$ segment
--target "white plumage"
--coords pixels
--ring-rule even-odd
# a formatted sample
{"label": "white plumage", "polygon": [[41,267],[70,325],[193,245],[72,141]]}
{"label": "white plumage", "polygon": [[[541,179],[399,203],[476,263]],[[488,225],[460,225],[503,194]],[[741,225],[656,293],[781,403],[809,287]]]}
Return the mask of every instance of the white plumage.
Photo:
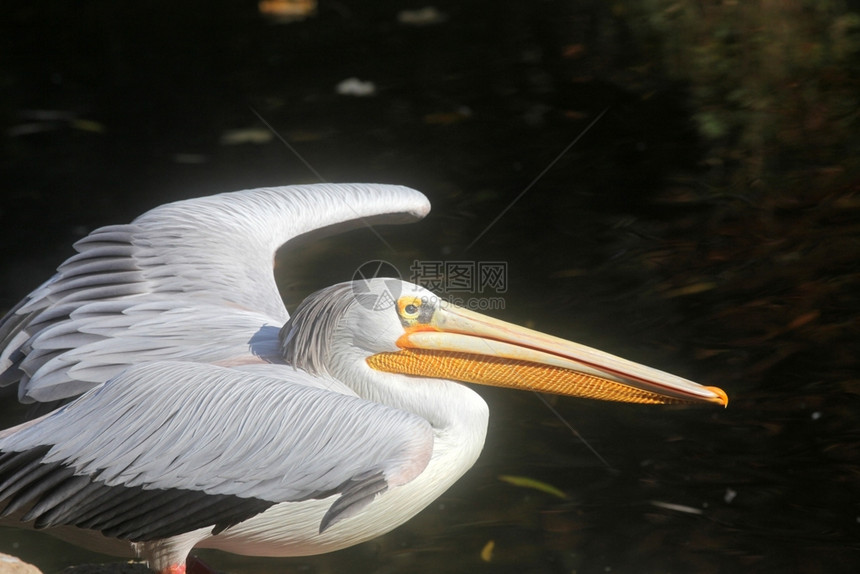
{"label": "white plumage", "polygon": [[[292,238],[313,231],[333,232],[360,225],[411,221],[427,215],[430,205],[421,193],[396,185],[327,184],[251,190],[184,201],[158,207],[128,224],[100,228],[76,244],[77,253],[0,322],[0,385],[16,385],[22,402],[67,402],[53,413],[0,433],[0,498],[7,500],[6,521],[60,529],[107,551],[140,555],[156,570],[178,572],[192,546],[201,546],[254,555],[285,556],[326,552],[370,539],[408,520],[453,484],[476,461],[485,440],[488,412],[483,399],[455,380],[541,389],[546,377],[555,392],[643,402],[726,402],[724,393],[590,349],[442,304],[431,292],[403,282],[391,307],[366,305],[349,284],[330,287],[306,299],[290,323],[270,269],[276,249]],[[391,285],[376,279],[364,287],[384,289]]]}

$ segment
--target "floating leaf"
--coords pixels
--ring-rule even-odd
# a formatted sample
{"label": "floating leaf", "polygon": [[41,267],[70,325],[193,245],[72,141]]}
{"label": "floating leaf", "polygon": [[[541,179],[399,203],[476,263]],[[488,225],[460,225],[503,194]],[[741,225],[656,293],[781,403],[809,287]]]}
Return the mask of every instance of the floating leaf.
{"label": "floating leaf", "polygon": [[480,554],[481,558],[484,562],[491,562],[495,545],[495,540],[489,540],[482,549]]}
{"label": "floating leaf", "polygon": [[274,23],[286,23],[303,20],[316,14],[317,10],[317,0],[261,0],[258,4],[259,13]]}
{"label": "floating leaf", "polygon": [[671,290],[666,292],[665,297],[668,298],[672,298],[676,297],[696,294],[712,290],[717,287],[716,283],[704,281],[702,282],[695,283]]}
{"label": "floating leaf", "polygon": [[672,503],[661,501],[653,500],[649,502],[654,506],[665,509],[684,513],[700,515],[704,513],[701,509],[682,504]]}
{"label": "floating leaf", "polygon": [[412,10],[404,10],[398,13],[397,18],[398,22],[405,25],[422,26],[433,25],[443,23],[448,19],[447,15],[441,12],[436,8],[432,6],[428,6],[420,9]]}
{"label": "floating leaf", "polygon": [[273,139],[273,135],[270,130],[254,127],[241,129],[233,129],[224,131],[219,138],[219,144],[224,145],[263,144],[267,143]]}
{"label": "floating leaf", "polygon": [[553,486],[541,481],[527,477],[507,475],[500,475],[498,479],[518,487],[534,489],[556,497],[562,499],[567,499],[568,497],[563,491]]}
{"label": "floating leaf", "polygon": [[75,119],[70,122],[70,126],[74,129],[94,133],[102,133],[106,132],[105,126],[97,121],[84,119]]}

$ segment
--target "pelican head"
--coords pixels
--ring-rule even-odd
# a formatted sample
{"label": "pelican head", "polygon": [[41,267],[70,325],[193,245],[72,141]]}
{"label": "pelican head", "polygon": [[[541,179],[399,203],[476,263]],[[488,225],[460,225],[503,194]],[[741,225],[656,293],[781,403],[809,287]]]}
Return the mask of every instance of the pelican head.
{"label": "pelican head", "polygon": [[297,309],[282,331],[282,350],[286,361],[313,374],[329,374],[338,378],[333,371],[336,365],[357,360],[372,371],[537,391],[577,397],[646,404],[711,403],[726,406],[728,401],[726,393],[717,387],[710,387],[579,344],[489,317],[449,303],[420,286],[398,280],[378,278],[367,281],[341,283],[312,294]]}

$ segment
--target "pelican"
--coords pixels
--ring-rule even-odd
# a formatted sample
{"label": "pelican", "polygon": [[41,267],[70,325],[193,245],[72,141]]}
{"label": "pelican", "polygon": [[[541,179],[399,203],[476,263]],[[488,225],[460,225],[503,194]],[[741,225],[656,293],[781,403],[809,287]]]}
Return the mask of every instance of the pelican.
{"label": "pelican", "polygon": [[4,523],[49,529],[105,552],[140,557],[159,573],[182,573],[191,548],[214,548],[243,555],[294,556],[324,553],[369,540],[404,523],[436,499],[474,464],[483,447],[488,423],[488,405],[464,383],[486,384],[576,396],[643,403],[727,403],[726,393],[603,352],[450,305],[418,285],[382,278],[327,287],[304,300],[289,318],[271,272],[274,254],[282,244],[309,232],[332,232],[363,225],[415,221],[429,213],[429,201],[418,191],[394,185],[322,184],[248,190],[170,203],[151,210],[129,224],[101,227],[74,244],[77,252],[0,322],[0,384],[15,390],[20,402],[62,406],[0,433],[0,500],[5,500]]}

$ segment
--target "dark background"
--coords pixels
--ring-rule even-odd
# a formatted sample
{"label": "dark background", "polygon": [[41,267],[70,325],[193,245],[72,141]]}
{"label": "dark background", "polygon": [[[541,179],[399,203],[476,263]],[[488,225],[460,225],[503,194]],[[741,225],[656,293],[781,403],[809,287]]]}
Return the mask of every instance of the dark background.
{"label": "dark background", "polygon": [[[362,261],[382,258],[404,270],[417,260],[507,261],[509,273],[504,309],[494,314],[726,389],[730,408],[655,408],[548,399],[610,465],[604,465],[532,394],[479,389],[492,407],[491,429],[483,457],[467,477],[416,519],[383,538],[329,556],[273,560],[207,554],[210,563],[228,572],[850,572],[860,567],[858,319],[860,315],[860,129],[860,10],[855,2],[577,1],[471,1],[434,3],[442,21],[420,26],[401,24],[398,14],[427,4],[389,1],[321,1],[314,14],[299,22],[273,23],[251,1],[60,2],[4,1],[0,23],[0,307],[5,310],[49,276],[79,238],[100,225],[123,222],[162,202],[241,188],[314,182],[320,179],[278,139],[283,137],[324,180],[400,183],[422,190],[434,204],[428,220],[407,228],[380,229],[393,251],[365,230],[282,253],[277,269],[288,309],[317,287],[347,279]],[[105,560],[44,537],[7,529],[0,538],[0,550],[22,555],[50,573],[74,563]],[[560,488],[568,499],[502,482],[499,475],[522,475]],[[335,87],[350,76],[375,84],[373,96],[338,95]],[[514,200],[513,207],[470,248],[472,242]],[[233,131],[260,142],[231,144]],[[480,556],[489,540],[495,543],[490,562]]]}

